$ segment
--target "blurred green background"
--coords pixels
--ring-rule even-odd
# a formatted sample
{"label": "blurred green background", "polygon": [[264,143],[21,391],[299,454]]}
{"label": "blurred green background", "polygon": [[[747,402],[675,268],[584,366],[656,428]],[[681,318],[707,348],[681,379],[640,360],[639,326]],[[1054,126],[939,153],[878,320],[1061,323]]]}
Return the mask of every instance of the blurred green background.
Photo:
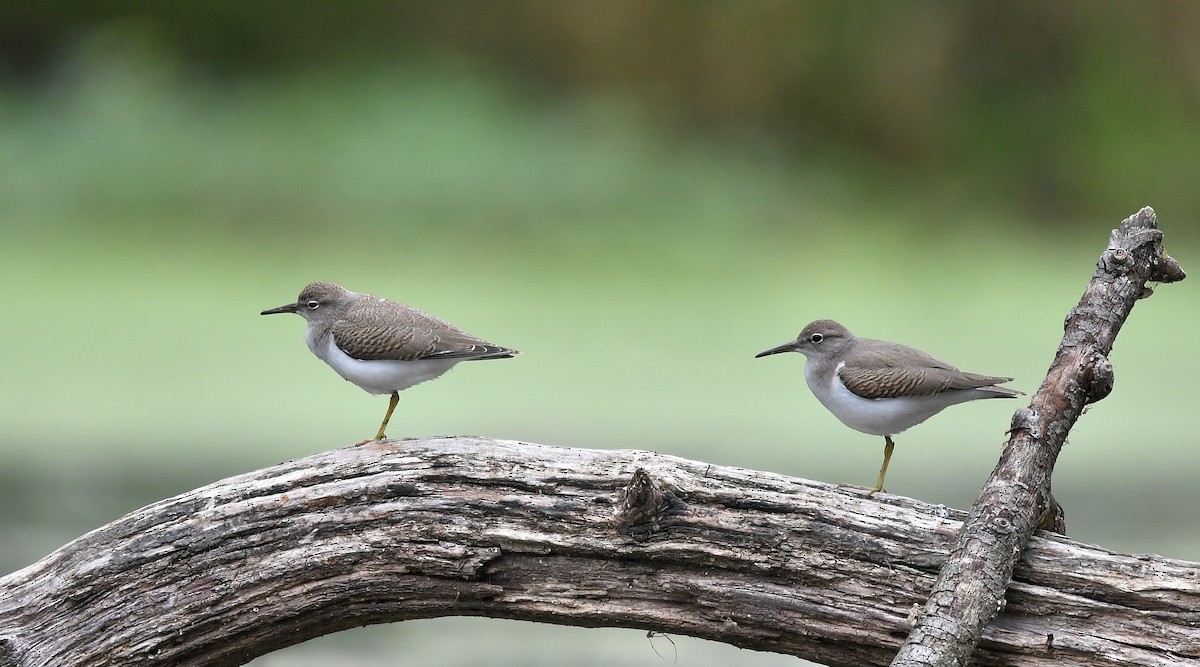
{"label": "blurred green background", "polygon": [[[1188,2],[998,2],[570,1],[450,2],[39,2],[16,0],[0,5],[0,274],[6,286],[0,335],[7,351],[0,391],[0,574],[26,566],[72,538],[147,503],[237,473],[355,442],[372,434],[387,403],[344,382],[306,350],[299,317],[259,318],[258,311],[294,300],[303,284],[319,278],[412,304],[525,354],[511,361],[470,364],[404,393],[389,435],[478,434],[565,446],[642,449],[827,481],[870,484],[878,468],[882,440],[843,428],[806,390],[800,355],[752,359],[816,318],[837,318],[859,334],[909,343],[975,372],[1015,375],[1018,389],[1036,391],[1111,228],[1145,204],[1156,207],[1169,251],[1194,273],[1200,242],[1200,5]],[[1200,560],[1195,498],[1199,303],[1192,278],[1140,303],[1117,342],[1115,392],[1081,419],[1059,461],[1054,486],[1074,538],[1118,550]],[[433,664],[446,665],[668,664],[707,665],[795,665],[794,660],[676,636],[674,647],[633,630],[580,630],[480,619],[440,619],[369,628],[326,637],[259,659],[256,666]],[[901,435],[887,484],[892,492],[965,509],[992,468],[1016,402],[959,406]]]}

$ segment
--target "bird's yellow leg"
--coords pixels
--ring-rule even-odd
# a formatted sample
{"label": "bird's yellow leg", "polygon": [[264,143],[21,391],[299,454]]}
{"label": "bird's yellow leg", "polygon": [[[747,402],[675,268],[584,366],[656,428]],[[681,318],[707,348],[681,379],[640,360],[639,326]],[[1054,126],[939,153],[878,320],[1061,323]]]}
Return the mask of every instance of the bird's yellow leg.
{"label": "bird's yellow leg", "polygon": [[885,435],[885,444],[883,461],[876,484],[868,493],[868,497],[877,492],[884,490],[883,486],[887,470],[894,448],[894,443],[890,437]]}
{"label": "bird's yellow leg", "polygon": [[385,432],[386,428],[395,409],[398,403],[398,392],[393,391],[389,400],[389,405],[375,438],[377,440],[382,440],[386,437]]}
{"label": "bird's yellow leg", "polygon": [[[373,441],[380,441],[386,438],[385,431],[395,408],[398,403],[398,392],[393,391],[390,396],[389,405],[378,431]],[[358,444],[363,444],[371,440]]]}

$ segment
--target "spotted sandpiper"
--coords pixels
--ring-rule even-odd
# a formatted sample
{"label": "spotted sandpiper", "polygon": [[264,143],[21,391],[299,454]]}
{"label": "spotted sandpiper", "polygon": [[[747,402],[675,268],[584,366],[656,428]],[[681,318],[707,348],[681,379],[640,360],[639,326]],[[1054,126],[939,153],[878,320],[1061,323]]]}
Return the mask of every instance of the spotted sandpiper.
{"label": "spotted sandpiper", "polygon": [[1021,392],[996,385],[1013,380],[1008,377],[996,377],[964,372],[919,350],[893,342],[858,337],[833,320],[817,320],[803,328],[796,340],[759,353],[756,358],[786,352],[800,352],[806,356],[804,375],[809,388],[825,408],[851,429],[885,438],[884,458],[877,482],[868,495],[883,490],[885,476],[894,447],[892,436],[922,422],[950,405],[980,399],[1018,397]]}
{"label": "spotted sandpiper", "polygon": [[309,349],[345,379],[373,394],[391,394],[389,406],[374,440],[384,440],[387,425],[398,402],[398,392],[419,383],[437,378],[459,362],[469,360],[510,358],[518,351],[495,345],[470,335],[440,319],[411,307],[376,296],[349,291],[334,283],[313,281],[302,290],[296,302],[262,311],[262,315],[281,313],[295,313],[307,319],[306,341]]}

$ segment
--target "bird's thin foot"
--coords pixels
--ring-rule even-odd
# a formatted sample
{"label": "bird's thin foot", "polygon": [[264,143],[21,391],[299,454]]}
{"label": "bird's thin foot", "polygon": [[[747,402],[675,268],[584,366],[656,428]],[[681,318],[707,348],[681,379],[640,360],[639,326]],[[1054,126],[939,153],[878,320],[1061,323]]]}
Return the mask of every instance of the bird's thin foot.
{"label": "bird's thin foot", "polygon": [[866,497],[871,497],[874,493],[882,491],[886,493],[886,489],[882,487],[869,487],[846,483],[837,484],[838,488],[847,488],[867,491]]}
{"label": "bird's thin foot", "polygon": [[363,440],[354,444],[355,448],[369,443],[378,442],[384,440],[387,436],[380,436],[374,438]]}

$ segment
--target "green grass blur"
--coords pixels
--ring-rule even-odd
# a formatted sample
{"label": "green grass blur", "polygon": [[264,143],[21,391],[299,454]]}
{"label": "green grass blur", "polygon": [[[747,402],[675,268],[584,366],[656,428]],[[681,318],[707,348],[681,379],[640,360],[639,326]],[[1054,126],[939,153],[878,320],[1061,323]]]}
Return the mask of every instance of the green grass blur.
{"label": "green grass blur", "polygon": [[[882,439],[850,431],[821,409],[804,385],[800,355],[754,360],[753,354],[790,339],[812,318],[835,317],[859,334],[910,343],[972,371],[1016,376],[1016,388],[1035,392],[1058,344],[1063,318],[1086,285],[1110,229],[1149,200],[1065,228],[962,195],[938,196],[858,172],[853,160],[818,165],[781,152],[767,140],[737,141],[670,132],[617,96],[561,98],[464,65],[388,66],[216,83],[189,78],[170,63],[130,54],[113,60],[83,58],[48,89],[7,91],[0,112],[0,277],[5,285],[3,341],[7,359],[0,387],[0,572],[22,568],[77,535],[149,502],[233,474],[358,441],[373,434],[387,402],[345,383],[306,350],[299,317],[259,317],[259,310],[290,302],[308,280],[330,280],[426,309],[480,336],[525,352],[511,361],[463,364],[440,380],[404,392],[389,435],[476,434],[566,446],[643,449],[833,482],[870,483],[878,468]],[[1082,418],[1060,460],[1054,483],[1073,538],[1119,550],[1200,559],[1191,488],[1198,462],[1194,343],[1200,305],[1190,281],[1165,287],[1135,310],[1113,353],[1117,389]],[[965,509],[994,465],[1016,400],[958,406],[898,437],[888,490]],[[355,655],[356,664],[388,664],[418,643],[428,664],[478,664],[479,652],[450,638],[467,631],[501,642],[508,624],[456,619],[363,631],[374,643],[346,633],[262,659],[261,665],[329,664],[327,655]],[[545,652],[488,651],[492,664],[556,664],[590,650],[596,664],[662,662],[637,631],[558,630],[536,642]],[[1159,209],[1167,248],[1189,269],[1200,248],[1192,212]],[[732,649],[676,637],[682,664],[728,664]]]}

